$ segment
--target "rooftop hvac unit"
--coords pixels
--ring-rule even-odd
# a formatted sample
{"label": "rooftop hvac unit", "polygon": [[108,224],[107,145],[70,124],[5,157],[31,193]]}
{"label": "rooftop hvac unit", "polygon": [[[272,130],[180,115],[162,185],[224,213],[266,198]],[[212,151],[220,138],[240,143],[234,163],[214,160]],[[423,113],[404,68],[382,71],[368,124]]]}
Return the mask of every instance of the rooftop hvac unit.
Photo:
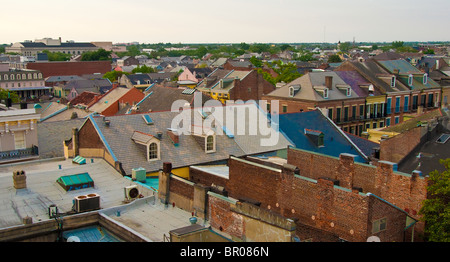
{"label": "rooftop hvac unit", "polygon": [[75,211],[78,212],[83,212],[95,210],[100,209],[100,197],[98,194],[92,193],[94,194],[83,195],[75,197],[74,201],[75,207]]}
{"label": "rooftop hvac unit", "polygon": [[128,200],[132,200],[136,199],[139,195],[139,189],[138,191],[137,185],[131,185],[133,186],[129,186],[125,187],[125,199]]}
{"label": "rooftop hvac unit", "polygon": [[146,170],[143,168],[135,168],[133,169],[132,170],[132,180],[136,180],[140,182],[145,182],[146,178]]}

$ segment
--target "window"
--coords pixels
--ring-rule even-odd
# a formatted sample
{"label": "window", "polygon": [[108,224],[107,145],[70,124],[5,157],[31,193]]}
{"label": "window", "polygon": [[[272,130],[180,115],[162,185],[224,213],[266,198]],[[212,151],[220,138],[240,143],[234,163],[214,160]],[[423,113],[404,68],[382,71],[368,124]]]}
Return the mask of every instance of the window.
{"label": "window", "polygon": [[158,159],[158,147],[157,143],[151,143],[149,147],[149,160],[156,159]]}
{"label": "window", "polygon": [[410,74],[408,77],[408,85],[411,86],[413,85],[413,75]]}
{"label": "window", "polygon": [[394,124],[398,124],[399,123],[399,119],[400,117],[399,116],[395,116]]}
{"label": "window", "polygon": [[352,106],[352,119],[356,119],[356,106]]}
{"label": "window", "polygon": [[341,122],[341,108],[336,108],[336,122],[339,122],[337,123]]}
{"label": "window", "polygon": [[434,94],[432,93],[431,92],[428,96],[428,107],[433,107],[434,106],[433,103],[434,101],[432,100],[434,100],[433,97]]}
{"label": "window", "polygon": [[19,132],[14,132],[14,135],[15,149],[24,149],[26,148],[25,139],[25,132],[23,131],[17,131]]}
{"label": "window", "polygon": [[360,105],[359,107],[359,111],[360,119],[363,119],[364,115],[364,105]]}
{"label": "window", "polygon": [[344,107],[344,121],[348,121],[349,119],[349,107]]}
{"label": "window", "polygon": [[287,105],[283,105],[282,108],[282,112],[285,113],[287,112]]}
{"label": "window", "polygon": [[399,113],[400,111],[400,101],[401,97],[397,97],[395,98],[396,100],[395,109],[395,113]]}
{"label": "window", "polygon": [[267,103],[267,112],[271,112],[271,104],[269,103]]}
{"label": "window", "polygon": [[13,80],[15,80],[15,76],[14,75],[10,75],[10,79]]}
{"label": "window", "polygon": [[372,227],[372,232],[373,234],[376,233],[386,230],[386,224],[387,220],[386,218],[382,218],[382,219],[377,220],[373,222]]}
{"label": "window", "polygon": [[289,95],[290,97],[294,97],[294,89],[291,85],[291,87],[289,87]]}
{"label": "window", "polygon": [[426,72],[423,76],[423,83],[424,85],[427,84],[428,80],[428,75]]}
{"label": "window", "polygon": [[389,97],[387,99],[387,114],[391,114],[392,99],[393,98]]}
{"label": "window", "polygon": [[391,118],[386,118],[386,125],[388,128],[391,124]]}
{"label": "window", "polygon": [[211,152],[215,151],[214,140],[214,136],[210,135],[206,137],[206,152]]}
{"label": "window", "polygon": [[405,96],[404,99],[404,112],[408,112],[409,110],[409,96]]}
{"label": "window", "polygon": [[395,87],[396,83],[396,77],[394,76],[392,76],[391,81],[391,87]]}
{"label": "window", "polygon": [[377,122],[373,122],[373,129],[376,129],[377,127]]}
{"label": "window", "polygon": [[328,90],[326,87],[323,92],[323,96],[324,98],[328,98]]}
{"label": "window", "polygon": [[4,80],[8,80],[8,75],[4,75]]}
{"label": "window", "polygon": [[351,95],[351,88],[348,87],[346,91],[346,96],[350,97]]}
{"label": "window", "polygon": [[413,110],[417,110],[418,106],[418,95],[414,95],[413,98],[412,108]]}
{"label": "window", "polygon": [[328,111],[328,118],[333,119],[333,108],[329,108]]}
{"label": "window", "polygon": [[16,78],[17,80],[21,80],[21,75],[19,74],[17,74]]}

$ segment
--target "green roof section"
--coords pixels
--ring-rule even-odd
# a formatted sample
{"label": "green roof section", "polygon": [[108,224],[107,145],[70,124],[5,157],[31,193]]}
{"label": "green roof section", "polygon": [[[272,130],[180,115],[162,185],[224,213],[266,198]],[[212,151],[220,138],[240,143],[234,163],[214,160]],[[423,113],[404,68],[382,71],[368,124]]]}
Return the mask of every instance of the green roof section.
{"label": "green roof section", "polygon": [[75,190],[92,187],[94,186],[94,182],[88,173],[82,173],[78,174],[70,175],[66,176],[62,176],[55,181],[62,186],[66,191],[70,191]]}

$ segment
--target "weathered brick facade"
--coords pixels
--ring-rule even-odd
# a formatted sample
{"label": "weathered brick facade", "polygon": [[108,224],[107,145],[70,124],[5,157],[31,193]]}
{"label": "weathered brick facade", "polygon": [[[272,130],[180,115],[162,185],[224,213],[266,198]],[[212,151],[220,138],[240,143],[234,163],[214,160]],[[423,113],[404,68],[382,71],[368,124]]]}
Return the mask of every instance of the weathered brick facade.
{"label": "weathered brick facade", "polygon": [[80,76],[86,74],[91,74],[98,73],[103,74],[112,70],[111,61],[81,61],[79,62],[43,62],[27,63],[27,69],[40,70],[45,78],[51,76],[77,75]]}
{"label": "weathered brick facade", "polygon": [[243,80],[236,79],[234,82],[234,88],[230,90],[230,100],[241,100],[245,101],[252,100],[258,100],[262,99],[263,95],[267,94],[275,90],[275,86],[263,78],[263,75],[258,73],[256,70],[252,70]]}

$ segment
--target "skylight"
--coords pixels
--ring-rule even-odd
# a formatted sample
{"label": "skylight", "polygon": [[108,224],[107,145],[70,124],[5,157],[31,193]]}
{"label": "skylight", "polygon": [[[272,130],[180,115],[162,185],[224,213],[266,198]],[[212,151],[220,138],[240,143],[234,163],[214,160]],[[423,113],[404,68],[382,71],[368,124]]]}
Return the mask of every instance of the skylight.
{"label": "skylight", "polygon": [[142,115],[143,118],[147,125],[152,125],[153,123],[153,121],[149,115]]}
{"label": "skylight", "polygon": [[450,134],[443,134],[435,141],[438,143],[444,144],[445,143],[450,139]]}

